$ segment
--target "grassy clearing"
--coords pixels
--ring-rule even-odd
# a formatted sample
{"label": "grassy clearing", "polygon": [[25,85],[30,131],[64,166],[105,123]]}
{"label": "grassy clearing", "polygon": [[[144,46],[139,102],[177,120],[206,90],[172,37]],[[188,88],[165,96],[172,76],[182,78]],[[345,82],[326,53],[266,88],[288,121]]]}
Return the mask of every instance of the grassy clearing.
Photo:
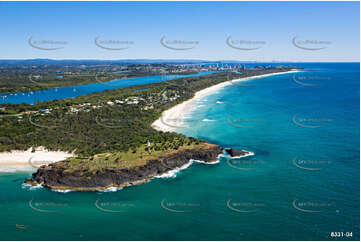
{"label": "grassy clearing", "polygon": [[129,150],[126,152],[104,153],[95,155],[92,157],[84,159],[85,158],[78,158],[74,157],[70,158],[66,161],[67,167],[68,167],[65,172],[72,172],[76,170],[86,170],[91,173],[95,174],[96,172],[100,171],[104,168],[130,168],[134,167],[143,166],[150,160],[156,159],[160,157],[188,149],[199,149],[206,148],[210,145],[206,143],[193,144],[188,145],[184,145],[175,150],[176,149],[160,150],[156,150],[152,149],[152,146],[148,147],[145,145],[140,146],[136,150]]}

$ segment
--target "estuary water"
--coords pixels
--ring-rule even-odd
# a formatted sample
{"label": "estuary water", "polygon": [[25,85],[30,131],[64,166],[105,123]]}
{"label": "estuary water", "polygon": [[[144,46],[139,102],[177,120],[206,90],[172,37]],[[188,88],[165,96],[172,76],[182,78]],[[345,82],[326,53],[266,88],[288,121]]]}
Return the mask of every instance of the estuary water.
{"label": "estuary water", "polygon": [[[0,94],[0,104],[10,103],[15,104],[25,103],[30,104],[34,104],[37,102],[55,100],[59,99],[72,98],[84,95],[102,91],[123,88],[136,85],[141,85],[159,82],[172,80],[186,77],[190,77],[201,76],[215,73],[217,71],[211,71],[207,72],[201,72],[193,74],[181,74],[161,75],[149,76],[130,78],[118,79],[110,81],[105,82],[99,81],[97,83],[73,86],[43,90],[35,91],[24,92],[9,94]],[[42,84],[36,84],[36,80],[32,80],[36,86]]]}

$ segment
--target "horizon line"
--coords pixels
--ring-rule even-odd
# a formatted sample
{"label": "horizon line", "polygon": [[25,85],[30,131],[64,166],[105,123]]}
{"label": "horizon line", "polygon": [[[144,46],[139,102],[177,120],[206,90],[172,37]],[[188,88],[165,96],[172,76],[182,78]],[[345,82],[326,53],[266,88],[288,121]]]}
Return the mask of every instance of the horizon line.
{"label": "horizon line", "polygon": [[279,60],[264,61],[254,60],[222,60],[216,59],[218,60],[202,59],[177,59],[147,58],[141,59],[143,58],[125,59],[85,59],[87,58],[82,59],[78,59],[68,58],[64,59],[44,58],[35,58],[11,59],[5,58],[7,59],[0,59],[0,61],[25,61],[38,60],[61,61],[195,61],[202,62],[200,61],[213,62],[233,62],[256,63],[360,63],[360,60],[346,61],[339,61],[341,60],[334,61],[328,60],[330,61],[297,61],[287,60],[283,61]]}

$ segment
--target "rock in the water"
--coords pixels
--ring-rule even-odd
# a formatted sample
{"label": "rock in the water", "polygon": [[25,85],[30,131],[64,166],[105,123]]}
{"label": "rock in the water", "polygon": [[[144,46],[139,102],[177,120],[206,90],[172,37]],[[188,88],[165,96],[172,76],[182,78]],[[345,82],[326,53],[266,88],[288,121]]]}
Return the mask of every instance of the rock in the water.
{"label": "rock in the water", "polygon": [[224,151],[232,157],[240,157],[245,155],[249,153],[247,151],[239,150],[231,148],[225,148]]}
{"label": "rock in the water", "polygon": [[200,160],[206,162],[213,162],[218,159],[218,155],[222,154],[222,148],[217,145],[210,144],[206,144],[200,148],[188,148],[172,152],[156,159],[148,160],[146,164],[141,166],[136,166],[129,168],[123,168],[105,167],[95,173],[96,174],[89,172],[85,167],[82,171],[76,169],[72,170],[63,161],[40,167],[37,172],[33,174],[31,179],[27,179],[26,183],[32,185],[37,184],[41,184],[45,187],[58,190],[94,191],[106,189],[110,187],[124,187],[130,185],[140,184],[145,182],[150,178],[163,174],[169,171],[180,167],[192,160]]}

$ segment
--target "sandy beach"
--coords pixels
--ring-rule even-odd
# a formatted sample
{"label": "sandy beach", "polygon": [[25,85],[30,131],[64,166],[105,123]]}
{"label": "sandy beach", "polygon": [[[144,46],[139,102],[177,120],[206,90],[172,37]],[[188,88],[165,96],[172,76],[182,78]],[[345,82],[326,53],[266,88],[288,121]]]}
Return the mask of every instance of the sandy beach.
{"label": "sandy beach", "polygon": [[187,127],[183,123],[184,115],[188,113],[192,108],[194,103],[206,96],[211,94],[225,87],[230,85],[234,85],[234,83],[248,81],[254,79],[276,75],[279,75],[292,73],[299,72],[299,70],[290,70],[292,71],[278,73],[274,73],[255,76],[231,80],[224,82],[218,84],[204,89],[195,93],[194,97],[163,112],[161,117],[152,123],[152,127],[158,131],[169,132],[173,132],[180,128]]}
{"label": "sandy beach", "polygon": [[[0,152],[0,172],[9,172],[33,170],[42,165],[61,161],[74,156],[74,154],[61,151],[50,151],[43,148],[45,147],[37,147],[33,153],[31,148],[25,151],[16,150],[9,152]],[[220,83],[197,92],[196,92],[194,97],[163,112],[162,116],[151,125],[157,130],[165,132],[169,131],[170,132],[175,131],[179,128],[185,127],[182,123],[185,114],[192,108],[194,103],[202,98],[215,92],[225,87],[233,84],[237,82],[247,81],[258,78],[295,72],[299,72],[296,70],[293,71],[278,73],[267,74],[232,80]]]}
{"label": "sandy beach", "polygon": [[60,151],[49,151],[41,147],[37,147],[33,153],[31,148],[25,151],[16,150],[9,152],[0,152],[0,172],[11,172],[20,171],[33,170],[42,165],[47,164],[53,163],[58,161],[65,160],[66,158],[74,156],[74,154]]}

